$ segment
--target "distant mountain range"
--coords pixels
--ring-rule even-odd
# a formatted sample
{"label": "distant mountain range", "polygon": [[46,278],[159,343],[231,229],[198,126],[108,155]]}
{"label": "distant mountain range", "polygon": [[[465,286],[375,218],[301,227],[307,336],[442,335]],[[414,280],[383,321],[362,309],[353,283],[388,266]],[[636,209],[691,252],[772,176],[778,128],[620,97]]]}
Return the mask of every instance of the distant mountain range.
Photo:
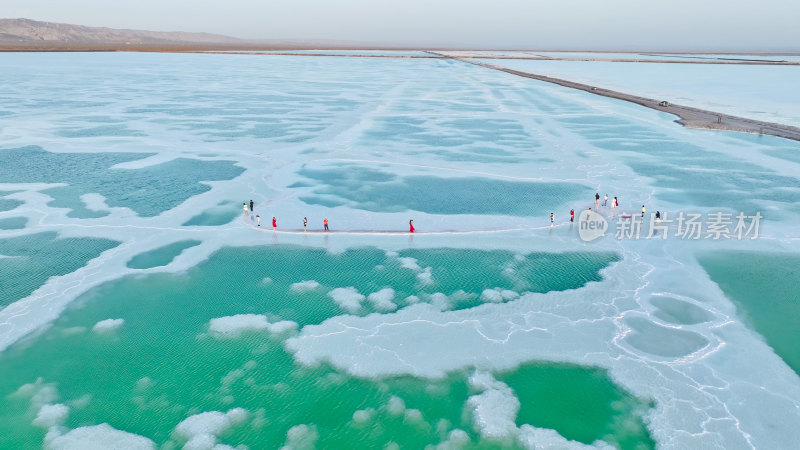
{"label": "distant mountain range", "polygon": [[0,44],[5,46],[14,45],[25,46],[29,45],[84,46],[96,44],[103,45],[123,46],[130,45],[134,46],[183,45],[192,44],[237,45],[249,43],[247,41],[227,36],[205,33],[169,32],[161,32],[93,27],[37,21],[26,19],[0,19]]}

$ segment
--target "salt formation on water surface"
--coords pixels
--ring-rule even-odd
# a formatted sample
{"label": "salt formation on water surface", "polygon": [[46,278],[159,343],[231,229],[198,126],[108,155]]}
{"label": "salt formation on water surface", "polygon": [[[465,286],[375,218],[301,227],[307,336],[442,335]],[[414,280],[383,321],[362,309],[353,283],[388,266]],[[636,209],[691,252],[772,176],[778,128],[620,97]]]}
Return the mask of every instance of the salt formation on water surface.
{"label": "salt formation on water surface", "polygon": [[62,404],[44,404],[39,410],[33,422],[34,425],[46,428],[53,426],[62,424],[65,421],[69,414],[69,406]]}
{"label": "salt formation on water surface", "polygon": [[293,283],[290,287],[291,291],[298,293],[315,290],[321,287],[319,283],[313,280],[307,280],[301,282]]}
{"label": "salt formation on water surface", "polygon": [[311,425],[302,424],[290,428],[287,433],[286,443],[282,448],[282,450],[313,450],[317,441],[319,436],[315,426]]}
{"label": "salt formation on water surface", "polygon": [[238,314],[240,315],[229,316],[211,319],[209,323],[209,330],[214,336],[221,337],[238,337],[242,332],[249,331],[267,331],[272,334],[280,334],[297,329],[297,323],[290,321],[281,321],[270,323],[267,317],[263,315],[251,314]]}
{"label": "salt formation on water surface", "polygon": [[242,408],[236,408],[230,410],[226,413],[215,411],[206,412],[194,415],[187,418],[178,424],[175,429],[175,434],[187,440],[184,448],[192,450],[210,449],[216,445],[218,435],[231,427],[239,424],[248,418],[248,412]]}
{"label": "salt formation on water surface", "polygon": [[344,288],[336,288],[330,291],[328,294],[341,308],[351,313],[358,313],[361,309],[361,304],[365,299],[366,297],[358,292],[354,287],[346,287]]}
{"label": "salt formation on water surface", "polygon": [[92,328],[93,331],[99,333],[107,333],[116,330],[124,324],[124,319],[106,319],[96,323]]}
{"label": "salt formation on water surface", "polygon": [[45,448],[51,450],[106,450],[112,448],[130,450],[153,450],[157,447],[154,442],[147,438],[130,433],[115,429],[106,423],[98,425],[81,427],[63,433],[55,427],[48,432],[45,438]]}

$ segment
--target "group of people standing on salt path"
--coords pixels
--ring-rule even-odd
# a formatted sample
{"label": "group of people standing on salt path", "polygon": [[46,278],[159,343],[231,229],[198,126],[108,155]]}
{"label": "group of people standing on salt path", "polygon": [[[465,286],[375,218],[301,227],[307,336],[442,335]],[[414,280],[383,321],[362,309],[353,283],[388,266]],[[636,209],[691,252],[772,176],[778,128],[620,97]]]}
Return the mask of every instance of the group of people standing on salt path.
{"label": "group of people standing on salt path", "polygon": [[[607,207],[609,198],[608,194],[604,194],[602,205],[600,203],[600,196],[598,192],[596,192],[595,197],[595,208],[599,210],[600,206]],[[613,212],[619,205],[618,199],[615,195],[611,201],[610,206]],[[570,222],[574,222],[575,216],[575,210],[571,208],[570,213]],[[555,217],[552,211],[550,215],[551,226],[554,226]],[[643,207],[642,205],[644,215],[644,204]],[[589,208],[590,211],[593,208]]]}
{"label": "group of people standing on salt path", "polygon": [[[596,192],[595,197],[595,208],[599,210],[600,206],[607,207],[609,198],[608,194],[604,194],[602,205],[600,203],[600,197],[599,192]],[[619,207],[619,203],[618,199],[615,195],[611,201],[610,207],[612,210],[612,218],[614,214],[614,210]],[[570,222],[574,222],[575,214],[575,210],[571,208],[570,213]],[[644,218],[646,211],[646,206],[643,204],[641,208],[641,217]],[[660,220],[662,215],[658,210],[655,215],[656,222]],[[554,224],[554,213],[551,212],[550,217],[552,227]],[[592,207],[587,209],[591,211]]]}
{"label": "group of people standing on salt path", "polygon": [[[252,217],[251,215],[254,211],[254,203],[251,199],[249,203],[249,209],[247,202],[243,202],[243,210],[245,217]],[[323,219],[323,231],[329,231],[329,222],[327,217]],[[303,231],[307,232],[308,221],[307,217],[303,217]],[[409,232],[414,234],[415,230],[413,223],[413,219],[409,221]],[[272,218],[272,226],[274,231],[277,230],[277,221],[275,215]],[[257,226],[261,227],[261,216],[256,214],[255,218],[257,222]]]}
{"label": "group of people standing on salt path", "polygon": [[[604,194],[602,206],[600,203],[600,195],[596,191],[595,198],[595,206],[598,210],[600,206],[607,207],[609,198],[608,194]],[[243,209],[245,217],[252,217],[251,214],[254,210],[254,203],[251,199],[249,203],[249,209],[247,202],[243,203]],[[619,205],[618,199],[615,195],[611,201],[610,206],[613,212]],[[329,231],[329,223],[327,218],[323,218],[323,231]],[[303,217],[303,231],[307,232],[308,221],[307,217]],[[415,229],[412,218],[409,222],[409,233],[414,233]],[[570,209],[570,222],[574,222],[575,216],[575,209]],[[277,221],[275,216],[272,216],[272,224],[273,230],[277,230]],[[550,215],[551,227],[555,225],[555,216],[552,211]],[[256,215],[257,226],[261,227],[261,215]],[[641,216],[643,219],[646,212],[646,205],[642,205],[642,211]],[[656,212],[656,221],[661,218],[660,212]]]}

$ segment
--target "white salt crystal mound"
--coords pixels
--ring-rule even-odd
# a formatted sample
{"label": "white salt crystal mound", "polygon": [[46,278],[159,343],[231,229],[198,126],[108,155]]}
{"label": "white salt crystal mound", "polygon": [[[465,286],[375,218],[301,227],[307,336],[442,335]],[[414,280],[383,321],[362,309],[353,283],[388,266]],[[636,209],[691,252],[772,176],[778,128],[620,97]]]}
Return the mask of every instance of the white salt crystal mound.
{"label": "white salt crystal mound", "polygon": [[282,321],[271,323],[265,315],[251,314],[238,314],[240,315],[226,316],[209,320],[209,330],[212,335],[219,338],[234,338],[240,336],[243,332],[250,331],[266,331],[274,335],[297,331],[299,325],[292,321]]}
{"label": "white salt crystal mound", "polygon": [[386,407],[387,410],[390,415],[397,416],[404,414],[406,407],[405,402],[400,398],[396,396],[392,396],[389,400]]}
{"label": "white salt crystal mound", "polygon": [[444,441],[436,445],[435,450],[458,450],[463,448],[467,446],[470,442],[470,438],[467,432],[463,430],[459,429],[454,429],[448,434],[448,438]]}
{"label": "white salt crystal mound", "polygon": [[154,442],[145,437],[116,429],[104,423],[99,425],[80,427],[64,433],[56,427],[51,428],[44,439],[44,448],[50,450],[153,450],[157,447]]}
{"label": "white salt crystal mound", "polygon": [[[397,259],[400,263],[401,267],[407,269],[417,272],[416,276],[419,283],[423,285],[430,285],[434,283],[432,275],[432,268],[430,267],[422,268],[416,259],[411,257],[397,257]],[[386,255],[390,257],[396,257],[396,253]]]}
{"label": "white salt crystal mound", "polygon": [[377,312],[389,312],[397,309],[397,305],[393,301],[395,297],[395,291],[391,288],[387,287],[370,294],[367,299],[373,306]]}
{"label": "white salt crystal mound", "polygon": [[32,423],[36,426],[44,428],[48,428],[53,426],[62,424],[65,421],[69,414],[69,406],[62,404],[46,404],[41,407]]}
{"label": "white salt crystal mound", "polygon": [[226,430],[231,424],[230,420],[225,413],[217,411],[210,411],[197,414],[189,417],[180,422],[175,428],[175,432],[182,437],[189,439],[195,436],[205,434],[216,435]]}
{"label": "white salt crystal mound", "polygon": [[492,439],[515,439],[526,448],[531,450],[550,449],[578,450],[583,449],[608,449],[613,447],[602,441],[597,441],[591,446],[564,438],[554,430],[538,428],[527,425],[518,428],[515,423],[520,404],[512,389],[506,384],[495,379],[490,372],[476,371],[468,380],[470,387],[482,392],[467,399],[467,406],[472,409],[474,425],[483,438]]}
{"label": "white salt crystal mound", "polygon": [[183,445],[183,450],[213,450],[217,442],[216,436],[209,434],[199,434],[192,437]]}
{"label": "white salt crystal mound", "polygon": [[503,298],[502,299],[502,294],[498,291],[494,289],[487,289],[482,292],[480,299],[484,301],[492,302],[497,303],[502,302]]}
{"label": "white salt crystal mound", "polygon": [[477,372],[469,378],[469,385],[474,389],[483,390],[481,394],[470,396],[467,401],[467,405],[472,409],[474,425],[483,438],[502,438],[517,435],[516,417],[520,407],[520,403],[510,387],[496,379],[488,372]]}
{"label": "white salt crystal mound", "polygon": [[345,287],[343,288],[336,288],[330,291],[328,294],[341,308],[352,314],[358,313],[361,309],[361,305],[365,298],[366,297],[358,292],[355,287]]}
{"label": "white salt crystal mound", "polygon": [[291,427],[287,432],[287,438],[282,450],[310,450],[314,449],[319,436],[315,426],[311,425],[302,424]]}
{"label": "white salt crystal mound", "polygon": [[10,395],[13,397],[17,397],[28,398],[31,406],[34,409],[39,409],[44,405],[56,402],[58,400],[59,396],[58,392],[54,383],[45,383],[43,378],[39,377],[34,383],[27,383],[23,385]]}
{"label": "white salt crystal mound", "polygon": [[416,409],[406,409],[404,412],[404,421],[408,423],[422,423],[424,420],[423,416],[420,410]]}
{"label": "white salt crystal mound", "polygon": [[271,324],[269,328],[270,333],[274,335],[290,333],[295,333],[298,329],[299,325],[293,321],[283,320]]}
{"label": "white salt crystal mound", "polygon": [[229,419],[232,425],[237,425],[247,420],[249,413],[246,409],[242,408],[233,408],[226,413],[227,418]]}
{"label": "white salt crystal mound", "polygon": [[367,409],[355,411],[353,415],[353,422],[360,424],[363,424],[371,421],[375,414],[375,410],[371,408],[367,408]]}
{"label": "white salt crystal mound", "polygon": [[96,323],[92,328],[94,332],[102,334],[111,332],[121,327],[125,323],[124,319],[106,319]]}
{"label": "white salt crystal mound", "polygon": [[225,413],[218,411],[212,411],[200,413],[189,417],[180,422],[175,429],[175,433],[179,436],[190,440],[196,436],[207,435],[216,436],[229,428],[246,420],[248,413],[244,408],[234,408]]}
{"label": "white salt crystal mound", "polygon": [[270,324],[266,316],[254,314],[241,314],[211,319],[209,323],[209,330],[215,335],[225,337],[236,337],[245,331],[252,331],[267,330],[270,328]]}
{"label": "white salt crystal mound", "polygon": [[314,280],[305,280],[305,281],[294,283],[290,286],[290,291],[294,293],[302,293],[311,291],[319,289],[321,286],[321,284]]}
{"label": "white salt crystal mound", "polygon": [[432,276],[432,267],[427,267],[417,274],[417,278],[421,285],[430,285],[435,283]]}
{"label": "white salt crystal mound", "polygon": [[497,303],[514,299],[519,298],[520,295],[517,292],[510,290],[498,288],[492,289],[485,289],[482,293],[480,297],[484,302],[492,302]]}
{"label": "white salt crystal mound", "polygon": [[450,300],[448,296],[440,292],[438,292],[430,295],[430,304],[437,309],[441,311],[445,311],[451,308],[451,304]]}
{"label": "white salt crystal mound", "polygon": [[415,304],[419,302],[420,300],[418,296],[414,295],[411,295],[407,297],[406,296],[405,301],[409,304]]}
{"label": "white salt crystal mound", "polygon": [[416,259],[411,257],[400,257],[396,259],[398,259],[401,264],[401,267],[415,271],[420,271],[423,269],[419,265]]}
{"label": "white salt crystal mound", "polygon": [[566,439],[554,430],[534,427],[530,425],[526,424],[520,427],[517,439],[520,444],[525,448],[529,450],[613,450],[615,447],[603,441],[595,441],[591,446],[580,442]]}

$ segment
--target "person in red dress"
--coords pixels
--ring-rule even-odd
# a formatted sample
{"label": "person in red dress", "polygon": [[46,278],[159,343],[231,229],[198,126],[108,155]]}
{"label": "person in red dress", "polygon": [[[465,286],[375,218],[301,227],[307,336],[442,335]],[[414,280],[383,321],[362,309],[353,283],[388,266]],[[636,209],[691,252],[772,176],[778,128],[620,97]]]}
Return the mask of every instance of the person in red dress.
{"label": "person in red dress", "polygon": [[410,233],[414,233],[415,231],[415,229],[413,223],[413,219],[409,221],[410,231]]}
{"label": "person in red dress", "polygon": [[274,229],[275,231],[277,227],[276,220],[276,219],[273,215],[272,220],[273,231]]}

